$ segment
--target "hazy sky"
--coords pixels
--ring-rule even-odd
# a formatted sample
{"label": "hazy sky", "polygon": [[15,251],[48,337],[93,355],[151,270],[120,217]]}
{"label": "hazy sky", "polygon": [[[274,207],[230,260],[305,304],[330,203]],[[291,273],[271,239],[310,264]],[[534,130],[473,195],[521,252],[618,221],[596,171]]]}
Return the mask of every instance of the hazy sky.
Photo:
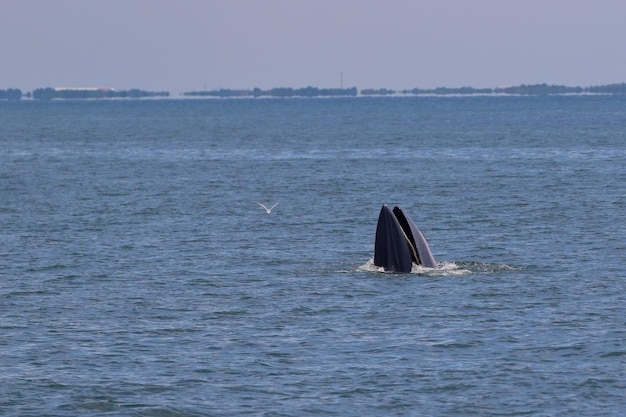
{"label": "hazy sky", "polygon": [[344,87],[373,88],[489,87],[539,83],[585,86],[626,82],[626,1],[622,0],[0,0],[0,88],[20,88],[24,92],[46,86],[135,88],[170,91],[174,96],[184,91],[221,88],[322,87],[339,87],[342,73]]}

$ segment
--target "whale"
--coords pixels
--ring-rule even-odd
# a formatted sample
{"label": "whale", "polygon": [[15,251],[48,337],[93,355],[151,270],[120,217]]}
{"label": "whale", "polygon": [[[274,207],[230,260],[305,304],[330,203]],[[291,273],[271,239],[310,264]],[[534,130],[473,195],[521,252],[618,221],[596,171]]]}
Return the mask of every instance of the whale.
{"label": "whale", "polygon": [[411,272],[413,263],[430,268],[438,268],[437,263],[424,236],[405,212],[398,205],[392,209],[385,204],[381,209],[377,223],[374,254],[374,264],[387,272],[406,273]]}

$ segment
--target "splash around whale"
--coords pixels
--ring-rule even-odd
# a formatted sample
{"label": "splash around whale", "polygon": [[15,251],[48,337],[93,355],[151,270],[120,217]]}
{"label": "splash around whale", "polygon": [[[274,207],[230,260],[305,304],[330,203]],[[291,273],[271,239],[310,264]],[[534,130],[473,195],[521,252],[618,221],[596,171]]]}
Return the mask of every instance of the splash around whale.
{"label": "splash around whale", "polygon": [[388,272],[407,273],[411,272],[414,264],[436,269],[438,265],[425,238],[406,213],[398,205],[392,209],[383,204],[379,215],[376,232],[375,243],[374,264]]}

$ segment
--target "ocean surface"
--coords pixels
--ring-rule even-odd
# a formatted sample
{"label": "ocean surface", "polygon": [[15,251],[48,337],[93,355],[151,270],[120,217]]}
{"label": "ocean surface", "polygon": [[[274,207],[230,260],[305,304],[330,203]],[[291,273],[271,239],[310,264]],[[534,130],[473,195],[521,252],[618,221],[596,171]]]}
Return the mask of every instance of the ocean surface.
{"label": "ocean surface", "polygon": [[[0,102],[0,416],[626,416],[626,96],[457,97],[102,101]],[[411,274],[382,273],[372,262],[376,222],[382,204],[402,206],[424,234],[440,267],[431,269],[415,266]],[[256,203],[278,204],[269,215]]]}

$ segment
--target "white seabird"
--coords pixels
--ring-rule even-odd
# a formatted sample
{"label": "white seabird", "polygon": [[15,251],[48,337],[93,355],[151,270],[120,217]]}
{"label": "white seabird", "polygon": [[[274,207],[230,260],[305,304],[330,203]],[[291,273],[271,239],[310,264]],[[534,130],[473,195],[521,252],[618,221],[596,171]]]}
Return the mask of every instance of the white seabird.
{"label": "white seabird", "polygon": [[269,208],[264,205],[264,204],[258,202],[254,202],[263,208],[267,212],[265,213],[270,214],[272,209],[278,205],[280,203],[276,203]]}

